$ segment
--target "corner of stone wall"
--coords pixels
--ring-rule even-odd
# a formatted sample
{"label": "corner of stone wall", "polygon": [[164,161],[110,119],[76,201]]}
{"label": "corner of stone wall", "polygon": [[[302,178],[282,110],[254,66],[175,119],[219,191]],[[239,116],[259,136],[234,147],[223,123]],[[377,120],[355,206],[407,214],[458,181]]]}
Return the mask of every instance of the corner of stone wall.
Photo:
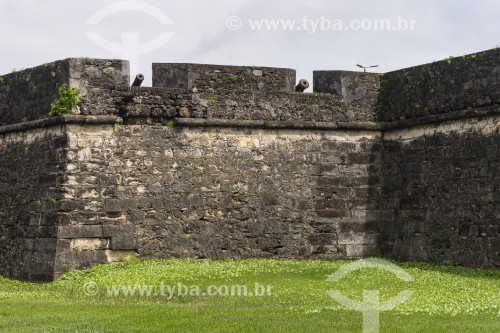
{"label": "corner of stone wall", "polygon": [[67,155],[67,164],[64,181],[61,185],[61,190],[64,194],[60,204],[60,222],[58,226],[57,254],[54,266],[54,276],[56,277],[70,270],[86,268],[93,265],[121,261],[135,255],[139,247],[135,227],[127,218],[123,211],[122,202],[116,198],[116,189],[122,174],[101,173],[102,169],[108,169],[108,160],[116,153],[109,150],[109,144],[115,140],[114,133],[116,126],[121,126],[117,117],[94,117],[93,123],[84,122],[85,117],[79,117],[83,121],[65,125],[68,138]]}
{"label": "corner of stone wall", "polygon": [[345,71],[313,71],[313,88],[315,93],[322,94],[330,94],[342,97],[343,105],[349,121],[353,121],[360,118],[374,120],[376,119],[377,108],[380,90],[380,78],[382,74]]}

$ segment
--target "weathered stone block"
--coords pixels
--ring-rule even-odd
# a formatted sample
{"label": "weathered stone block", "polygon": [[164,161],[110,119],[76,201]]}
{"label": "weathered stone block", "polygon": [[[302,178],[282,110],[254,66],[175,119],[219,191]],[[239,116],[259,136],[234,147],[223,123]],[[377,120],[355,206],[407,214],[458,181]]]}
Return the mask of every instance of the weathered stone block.
{"label": "weathered stone block", "polygon": [[78,239],[72,239],[70,243],[70,247],[72,251],[93,251],[104,250],[108,248],[109,246],[109,239],[101,238],[80,238]]}
{"label": "weathered stone block", "polygon": [[106,258],[107,263],[117,262],[123,261],[127,260],[136,255],[136,251],[116,250],[108,250],[105,252]]}
{"label": "weathered stone block", "polygon": [[139,249],[139,247],[136,236],[120,235],[118,235],[112,238],[111,237],[110,249],[113,250],[135,250]]}
{"label": "weathered stone block", "polygon": [[103,226],[97,225],[75,225],[73,226],[63,226],[59,227],[58,237],[61,238],[71,239],[82,238],[105,238],[103,231]]}
{"label": "weathered stone block", "polygon": [[122,237],[125,235],[131,235],[135,234],[135,226],[130,224],[122,224],[118,225],[103,225],[102,227],[103,233],[103,237],[107,238]]}
{"label": "weathered stone block", "polygon": [[309,242],[313,245],[331,245],[336,244],[337,240],[337,234],[321,233],[319,234],[315,234],[309,235]]}
{"label": "weathered stone block", "polygon": [[119,199],[109,199],[105,200],[105,211],[108,213],[118,213],[122,212],[124,208],[124,204],[123,200]]}

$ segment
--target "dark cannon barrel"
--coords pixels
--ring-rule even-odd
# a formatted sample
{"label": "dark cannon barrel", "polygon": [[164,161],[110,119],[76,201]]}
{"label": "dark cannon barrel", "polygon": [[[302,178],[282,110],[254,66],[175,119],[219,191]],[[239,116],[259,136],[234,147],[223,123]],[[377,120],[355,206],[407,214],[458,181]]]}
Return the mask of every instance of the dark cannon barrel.
{"label": "dark cannon barrel", "polygon": [[306,80],[305,79],[301,79],[295,89],[296,92],[304,92],[308,87],[309,89],[309,82]]}
{"label": "dark cannon barrel", "polygon": [[144,80],[144,75],[142,74],[137,74],[137,75],[132,85],[132,86],[139,87],[140,87],[142,83]]}

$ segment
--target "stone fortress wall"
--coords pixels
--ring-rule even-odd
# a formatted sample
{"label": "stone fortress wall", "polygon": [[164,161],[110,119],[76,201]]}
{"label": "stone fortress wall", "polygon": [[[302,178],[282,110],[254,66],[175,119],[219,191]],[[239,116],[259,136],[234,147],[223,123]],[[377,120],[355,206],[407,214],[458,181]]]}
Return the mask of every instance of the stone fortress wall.
{"label": "stone fortress wall", "polygon": [[[500,49],[384,74],[331,71],[314,71],[314,93],[294,93],[295,71],[291,69],[183,64],[153,64],[153,87],[130,87],[127,61],[80,58],[64,60],[0,77],[0,240],[0,275],[27,280],[48,281],[69,270],[121,260],[135,254],[143,258],[279,258],[352,259],[373,256],[490,268],[500,265],[499,219],[500,215],[500,154],[497,147],[500,142]],[[82,99],[79,115],[49,118],[45,117],[63,82],[79,90]]]}

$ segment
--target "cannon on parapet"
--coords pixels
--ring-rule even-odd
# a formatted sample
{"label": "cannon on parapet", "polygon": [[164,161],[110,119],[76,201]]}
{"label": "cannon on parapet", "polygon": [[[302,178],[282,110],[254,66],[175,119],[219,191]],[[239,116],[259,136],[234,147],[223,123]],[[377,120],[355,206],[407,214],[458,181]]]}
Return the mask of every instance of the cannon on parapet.
{"label": "cannon on parapet", "polygon": [[132,85],[132,86],[136,87],[140,87],[142,83],[144,80],[144,75],[142,74],[137,74],[137,75]]}
{"label": "cannon on parapet", "polygon": [[301,79],[295,89],[296,92],[304,92],[310,86],[308,81],[304,79]]}

